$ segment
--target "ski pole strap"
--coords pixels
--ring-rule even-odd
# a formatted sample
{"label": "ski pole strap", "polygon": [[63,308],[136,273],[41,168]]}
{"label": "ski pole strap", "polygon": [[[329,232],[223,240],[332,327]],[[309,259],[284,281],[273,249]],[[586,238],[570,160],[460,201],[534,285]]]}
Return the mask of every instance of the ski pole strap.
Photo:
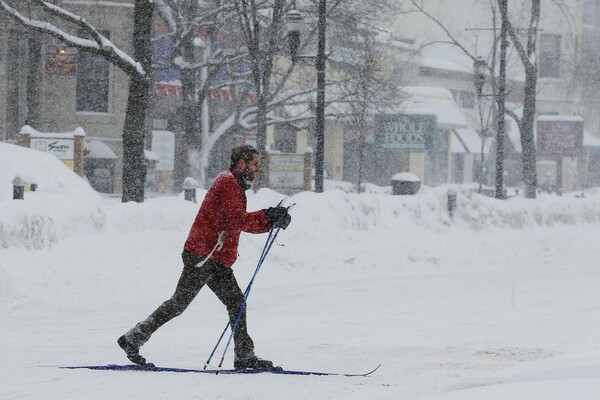
{"label": "ski pole strap", "polygon": [[196,268],[199,268],[203,266],[212,256],[215,251],[219,251],[223,248],[225,237],[225,231],[222,231],[219,235],[216,245],[214,246],[212,250],[206,258],[202,261],[196,265]]}

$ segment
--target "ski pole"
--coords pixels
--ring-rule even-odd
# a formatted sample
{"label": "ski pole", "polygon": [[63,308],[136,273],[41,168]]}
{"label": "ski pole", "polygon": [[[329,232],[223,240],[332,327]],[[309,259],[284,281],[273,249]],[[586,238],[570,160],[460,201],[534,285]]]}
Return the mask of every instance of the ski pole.
{"label": "ski pole", "polygon": [[[268,252],[268,248],[270,249],[269,243],[275,227],[271,227],[269,231],[269,235],[261,253],[257,267],[253,276],[254,277],[260,268],[260,266],[266,255],[266,252]],[[225,334],[227,330],[231,323],[228,321],[223,331],[213,349],[207,361],[205,362],[204,369],[206,369],[210,362],[219,345]],[[244,302],[247,297],[251,284],[251,282],[247,287],[244,293]],[[277,208],[279,206],[284,202],[285,198],[277,204]],[[238,317],[239,319],[239,312]]]}
{"label": "ski pole", "polygon": [[[234,326],[226,347],[224,351],[223,357],[220,362],[220,367],[223,361],[225,353],[233,336],[246,304],[247,298],[251,289],[254,279],[259,270],[266,255],[272,244],[275,239],[273,236],[273,239],[265,243],[265,247],[263,248],[263,252],[253,276],[246,289],[244,295],[244,299],[234,323]],[[226,332],[230,325],[230,322],[228,321],[220,337],[212,351],[210,356],[205,365],[204,370],[209,365],[211,360]]]}
{"label": "ski pole", "polygon": [[222,357],[218,366],[219,368],[222,367],[223,362],[227,351],[236,330],[240,319],[242,315],[246,305],[248,296],[249,296],[252,285],[257,274],[260,269],[261,265],[273,244],[281,228],[278,227],[272,239],[268,244],[268,247],[263,258],[259,262],[256,269],[254,274],[248,286],[247,292],[245,296],[231,331],[231,333],[224,350]]}
{"label": "ski pole", "polygon": [[[281,229],[280,225],[273,236],[274,226],[270,229],[268,238],[263,249],[254,273],[244,293],[244,299],[237,316],[229,338],[219,365],[221,367],[227,350],[233,337],[242,314],[245,308],[246,302],[252,287],[254,280],[274,242],[275,242],[278,234]],[[225,327],[213,349],[207,361],[205,362],[204,369],[206,369],[215,353],[227,330],[231,323],[228,321]],[[280,206],[285,199],[282,199],[276,206]],[[286,208],[289,210],[295,203]]]}
{"label": "ski pole", "polygon": [[[229,338],[225,348],[221,359],[219,365],[221,367],[226,353],[232,339],[237,328],[240,319],[243,312],[255,278],[273,244],[276,240],[278,234],[282,228],[281,226],[278,226],[276,231],[271,240],[270,240],[273,227],[271,229],[266,243],[260,258],[256,269],[248,285],[244,294],[244,299],[237,316]],[[218,345],[224,334],[224,333],[229,325],[229,322],[216,345]],[[287,211],[296,204],[294,203],[287,207]],[[283,201],[283,200],[277,205],[279,206]],[[213,354],[216,349],[216,347],[213,351]]]}
{"label": "ski pole", "polygon": [[[269,235],[261,253],[257,267],[255,271],[254,277],[259,270],[263,260],[266,255],[265,252],[269,250],[267,250],[272,235],[274,230],[272,227],[269,232]],[[205,362],[204,369],[206,369],[209,364],[226,332],[230,325],[230,322],[228,321],[225,327],[213,349],[207,361]],[[244,302],[250,290],[251,285],[252,281],[251,280],[246,288],[244,294]],[[238,313],[238,319],[240,314]]]}

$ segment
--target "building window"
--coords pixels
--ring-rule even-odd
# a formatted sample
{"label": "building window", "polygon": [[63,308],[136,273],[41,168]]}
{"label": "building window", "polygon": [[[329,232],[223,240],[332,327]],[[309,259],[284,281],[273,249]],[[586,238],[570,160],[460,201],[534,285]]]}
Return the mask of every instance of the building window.
{"label": "building window", "polygon": [[542,34],[540,38],[539,67],[539,77],[544,78],[548,77],[555,78],[560,76],[560,70],[559,66],[560,58],[560,48],[561,36],[554,34]]}
{"label": "building window", "polygon": [[473,109],[475,106],[475,94],[474,92],[466,91],[460,91],[460,107],[462,108],[469,109]]}
{"label": "building window", "polygon": [[[109,109],[109,62],[102,57],[85,51],[80,51],[77,58],[76,100],[76,111],[81,112],[94,112],[107,113]],[[109,35],[105,32],[101,32],[107,36]]]}

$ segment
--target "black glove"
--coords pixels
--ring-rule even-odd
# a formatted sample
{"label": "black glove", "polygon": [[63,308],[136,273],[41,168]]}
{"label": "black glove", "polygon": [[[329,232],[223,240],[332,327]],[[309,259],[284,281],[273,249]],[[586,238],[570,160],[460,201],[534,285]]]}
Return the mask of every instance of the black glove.
{"label": "black glove", "polygon": [[291,217],[288,212],[287,208],[282,206],[274,207],[264,209],[269,225],[276,228],[281,228],[285,230],[291,221]]}

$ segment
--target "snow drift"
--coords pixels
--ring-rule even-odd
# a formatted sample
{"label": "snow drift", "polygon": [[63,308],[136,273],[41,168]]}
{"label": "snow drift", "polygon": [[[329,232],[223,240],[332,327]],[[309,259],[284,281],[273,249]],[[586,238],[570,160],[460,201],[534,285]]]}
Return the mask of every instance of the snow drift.
{"label": "snow drift", "polygon": [[[182,196],[150,199],[141,204],[102,201],[101,197],[83,180],[53,156],[37,151],[0,142],[0,248],[20,246],[36,249],[49,246],[62,238],[111,230],[118,232],[129,232],[153,230],[188,230],[206,191],[200,190],[197,195],[198,204],[183,201]],[[369,187],[369,191],[361,194],[349,192],[350,185],[328,181],[329,190],[324,193],[303,192],[291,197],[286,204],[297,204],[290,212],[298,218],[327,230],[376,231],[380,229],[386,230],[399,226],[417,226],[437,231],[456,229],[482,230],[490,227],[518,229],[565,224],[600,223],[600,191],[590,191],[586,197],[541,195],[534,201],[515,196],[504,202],[478,194],[474,185],[446,185],[435,188],[423,187],[416,196],[391,196],[389,188]],[[268,189],[263,189],[255,193],[248,191],[249,210],[273,206],[285,196]],[[12,201],[12,180],[17,176],[27,182],[37,182],[37,192],[26,192],[24,201]],[[452,188],[458,192],[456,213],[452,218],[447,211],[447,191]]]}

